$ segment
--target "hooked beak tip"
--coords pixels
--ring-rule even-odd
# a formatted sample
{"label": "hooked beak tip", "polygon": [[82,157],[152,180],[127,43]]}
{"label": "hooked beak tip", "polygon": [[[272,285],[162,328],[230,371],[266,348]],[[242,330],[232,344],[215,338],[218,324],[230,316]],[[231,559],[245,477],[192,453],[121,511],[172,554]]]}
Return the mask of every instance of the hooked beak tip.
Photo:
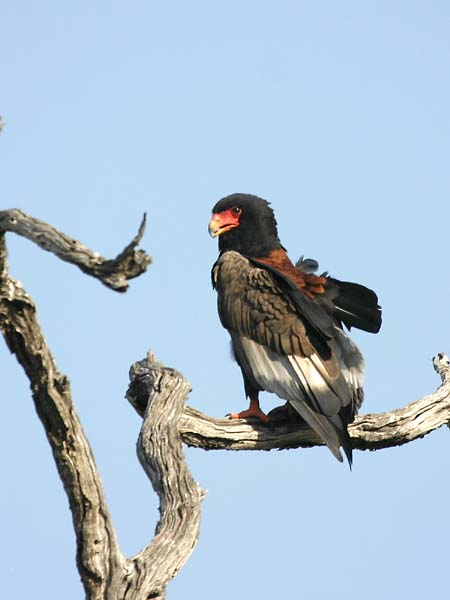
{"label": "hooked beak tip", "polygon": [[215,223],[214,222],[210,222],[208,229],[209,235],[213,238],[218,236],[220,231],[220,227]]}

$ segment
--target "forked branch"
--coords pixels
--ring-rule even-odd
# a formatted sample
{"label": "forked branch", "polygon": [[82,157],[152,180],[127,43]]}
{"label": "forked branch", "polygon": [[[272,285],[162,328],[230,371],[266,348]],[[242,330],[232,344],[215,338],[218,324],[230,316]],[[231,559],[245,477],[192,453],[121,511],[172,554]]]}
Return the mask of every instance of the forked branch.
{"label": "forked branch", "polygon": [[[348,428],[354,449],[363,450],[375,450],[402,445],[422,437],[442,426],[450,422],[450,362],[446,354],[440,353],[433,360],[435,369],[441,377],[442,383],[435,392],[411,403],[402,408],[384,413],[359,415]],[[305,425],[300,423],[285,423],[270,427],[256,421],[251,423],[241,420],[215,419],[187,405],[180,423],[180,432],[183,442],[190,446],[210,450],[257,450],[288,449],[324,445],[315,433]],[[142,416],[147,397],[143,394],[129,398],[137,412]]]}
{"label": "forked branch", "polygon": [[[182,443],[206,449],[250,450],[305,447],[321,444],[314,433],[301,424],[282,423],[270,428],[263,425],[209,417],[185,405],[190,386],[181,374],[157,363],[151,355],[131,367],[127,398],[144,419],[138,442],[138,456],[160,500],[160,518],[153,541],[134,557],[127,558],[121,553],[106,503],[101,481],[91,450],[73,406],[68,379],[59,372],[38,324],[35,305],[19,283],[9,276],[4,233],[10,231],[24,236],[117,291],[126,291],[128,280],[143,273],[152,259],[142,250],[135,250],[144,232],[145,217],[136,236],[114,260],[107,260],[49,225],[14,209],[0,212],[0,327],[10,350],[16,355],[30,382],[35,407],[44,427],[70,504],[77,541],[77,565],[89,600],[134,600],[165,599],[165,586],[176,574],[192,552],[198,537],[202,492],[191,476],[184,460]],[[440,353],[433,361],[443,383],[434,393],[404,407],[387,413],[360,416],[349,429],[354,448],[371,450],[403,444],[423,436],[450,421],[450,365],[447,357]]]}
{"label": "forked branch", "polygon": [[[35,305],[19,283],[8,275],[6,246],[1,228],[4,223],[0,218],[0,326],[10,351],[14,353],[29,379],[36,409],[47,434],[59,473],[69,500],[77,541],[77,564],[88,598],[94,600],[130,600],[165,599],[165,586],[184,564],[195,546],[199,529],[201,491],[190,475],[184,460],[178,424],[190,386],[179,373],[150,363],[146,375],[148,412],[144,419],[139,441],[139,456],[142,464],[160,498],[161,516],[154,541],[133,557],[127,558],[121,553],[106,503],[101,480],[88,442],[74,408],[68,380],[57,368],[37,321]],[[18,214],[20,218],[19,229],[41,246],[64,256],[71,262],[105,283],[120,291],[116,284],[135,276],[135,265],[128,261],[143,231],[144,222],[138,234],[115,261],[98,261],[90,250],[47,225],[18,211],[6,211],[1,216],[8,221],[8,231]],[[111,268],[107,279],[97,270],[106,264]],[[151,261],[143,250],[138,250],[144,266]],[[70,255],[66,255],[68,239],[71,245]]]}
{"label": "forked branch", "polygon": [[151,262],[151,257],[142,249],[136,250],[136,246],[140,243],[146,227],[146,215],[144,215],[137,234],[115,259],[105,259],[99,253],[94,252],[78,241],[70,237],[52,226],[17,209],[0,211],[0,233],[13,232],[32,241],[43,249],[56,255],[62,260],[77,266],[85,273],[98,279],[105,285],[115,291],[124,292],[128,289],[128,280],[139,276],[144,273]]}

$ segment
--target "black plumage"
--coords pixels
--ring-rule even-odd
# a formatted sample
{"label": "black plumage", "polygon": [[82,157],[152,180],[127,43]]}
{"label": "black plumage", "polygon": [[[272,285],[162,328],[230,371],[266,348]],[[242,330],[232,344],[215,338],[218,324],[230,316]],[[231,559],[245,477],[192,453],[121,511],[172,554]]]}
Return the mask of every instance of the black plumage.
{"label": "black plumage", "polygon": [[284,398],[318,435],[338,459],[343,460],[339,448],[343,448],[351,465],[352,451],[347,428],[360,406],[363,398],[363,358],[357,347],[344,332],[342,324],[376,332],[381,324],[381,313],[375,293],[361,285],[345,282],[323,275],[314,275],[318,263],[309,259],[293,265],[279,239],[275,217],[267,201],[252,195],[234,194],[219,201],[214,207],[209,232],[219,238],[219,257],[212,270],[213,284],[218,293],[218,311],[222,324],[230,333],[234,354],[242,371],[246,393],[250,400],[250,409],[231,416],[238,418],[256,416],[264,421],[268,418],[260,411],[258,393],[264,389]]}

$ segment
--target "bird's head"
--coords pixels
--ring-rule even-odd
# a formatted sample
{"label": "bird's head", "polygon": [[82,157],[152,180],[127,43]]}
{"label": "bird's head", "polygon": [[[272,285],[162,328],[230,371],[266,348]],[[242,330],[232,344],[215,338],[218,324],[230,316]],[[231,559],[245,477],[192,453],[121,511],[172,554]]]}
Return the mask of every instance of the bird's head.
{"label": "bird's head", "polygon": [[219,237],[219,248],[221,252],[233,250],[250,257],[265,257],[273,250],[282,248],[278,238],[277,225],[273,211],[267,201],[254,195],[237,193],[225,197],[218,201],[212,210],[213,214],[209,224],[209,232],[212,237]]}

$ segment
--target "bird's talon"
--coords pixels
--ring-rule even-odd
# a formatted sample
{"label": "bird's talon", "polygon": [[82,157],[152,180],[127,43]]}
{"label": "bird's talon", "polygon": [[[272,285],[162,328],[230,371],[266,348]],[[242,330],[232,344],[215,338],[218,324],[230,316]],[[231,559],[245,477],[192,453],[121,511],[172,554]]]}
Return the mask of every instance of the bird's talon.
{"label": "bird's talon", "polygon": [[255,418],[259,420],[263,423],[268,423],[268,417],[261,409],[253,409],[246,410],[239,413],[231,413],[227,415],[230,419],[234,420],[241,419]]}

